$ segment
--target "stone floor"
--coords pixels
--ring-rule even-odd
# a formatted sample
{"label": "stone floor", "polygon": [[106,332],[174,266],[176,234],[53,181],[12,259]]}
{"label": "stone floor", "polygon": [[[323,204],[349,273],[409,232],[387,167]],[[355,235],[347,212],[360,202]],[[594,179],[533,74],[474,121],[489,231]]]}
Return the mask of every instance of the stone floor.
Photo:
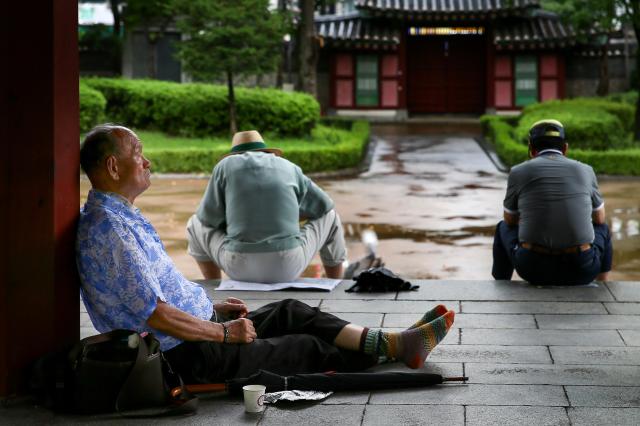
{"label": "stone floor", "polygon": [[[613,282],[578,288],[537,288],[521,282],[479,281],[415,281],[420,291],[376,294],[353,294],[344,292],[346,281],[331,293],[307,291],[267,293],[259,292],[217,292],[212,283],[204,283],[211,297],[218,300],[230,296],[243,298],[252,309],[282,298],[296,298],[364,326],[398,330],[410,324],[436,303],[443,303],[457,312],[454,328],[428,359],[425,371],[469,376],[468,384],[450,384],[415,390],[400,390],[335,394],[323,402],[269,406],[262,415],[245,415],[241,400],[223,395],[214,395],[202,398],[198,414],[188,418],[135,421],[146,424],[173,423],[177,421],[188,424],[349,424],[374,425],[447,423],[453,425],[517,424],[538,425],[605,425],[640,425],[640,282]],[[0,424],[36,423],[131,423],[115,416],[85,417],[55,416],[46,410],[20,405],[0,410]],[[93,333],[86,313],[81,313],[84,336]],[[407,370],[397,363],[376,367],[380,370]]]}

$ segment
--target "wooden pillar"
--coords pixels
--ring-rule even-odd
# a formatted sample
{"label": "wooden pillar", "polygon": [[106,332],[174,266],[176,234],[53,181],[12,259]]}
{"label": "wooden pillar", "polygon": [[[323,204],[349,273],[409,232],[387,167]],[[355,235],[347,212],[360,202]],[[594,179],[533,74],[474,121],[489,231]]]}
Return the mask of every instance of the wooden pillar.
{"label": "wooden pillar", "polygon": [[79,339],[79,284],[74,255],[75,230],[79,207],[79,112],[78,89],[77,0],[43,0],[35,5],[30,2],[8,2],[2,15],[2,100],[0,104],[2,151],[0,158],[0,224],[3,236],[0,246],[0,398],[23,393],[26,389],[26,368],[34,359]]}

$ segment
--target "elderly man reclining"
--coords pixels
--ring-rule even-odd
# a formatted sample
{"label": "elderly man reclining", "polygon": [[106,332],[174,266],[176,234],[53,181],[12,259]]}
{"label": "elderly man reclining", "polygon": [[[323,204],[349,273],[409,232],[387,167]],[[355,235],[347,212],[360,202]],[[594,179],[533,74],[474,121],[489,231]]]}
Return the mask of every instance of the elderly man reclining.
{"label": "elderly man reclining", "polygon": [[262,368],[280,374],[333,370],[345,371],[363,369],[374,365],[380,357],[401,361],[411,368],[420,368],[431,350],[444,338],[454,320],[454,312],[439,304],[406,331],[391,333],[361,327],[294,300],[275,302],[250,313],[242,300],[232,298],[213,304],[202,287],[185,279],[172,262],[154,228],[133,204],[136,198],[150,186],[150,163],[143,155],[141,142],[130,129],[112,125],[101,125],[88,132],[81,149],[81,165],[93,185],[81,213],[77,239],[77,262],[81,280],[81,295],[94,326],[101,332],[122,328],[155,333],[172,367],[190,383],[210,382],[249,375]]}

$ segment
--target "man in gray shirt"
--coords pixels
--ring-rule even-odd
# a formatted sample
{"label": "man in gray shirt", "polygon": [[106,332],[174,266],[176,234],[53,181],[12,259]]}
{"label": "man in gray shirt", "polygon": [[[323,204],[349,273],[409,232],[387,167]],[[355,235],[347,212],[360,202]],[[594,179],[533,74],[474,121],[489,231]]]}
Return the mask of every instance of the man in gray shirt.
{"label": "man in gray shirt", "polygon": [[604,200],[599,192],[595,174],[591,166],[566,158],[567,146],[563,125],[555,120],[542,120],[533,124],[529,132],[529,148],[530,160],[513,167],[510,172],[504,204],[504,220],[498,224],[494,240],[492,276],[496,279],[510,280],[515,268],[523,279],[536,284],[580,285],[596,280],[607,280],[607,273],[611,270],[612,248],[609,230],[605,222]]}
{"label": "man in gray shirt", "polygon": [[[216,165],[200,205],[187,224],[188,251],[196,260],[205,278],[220,278],[222,269],[231,279],[253,282],[289,282],[300,276],[318,251],[328,278],[341,278],[343,273],[342,265],[346,258],[345,243],[341,221],[329,196],[304,174],[299,167],[280,156],[282,152],[275,148],[268,148],[257,131],[247,131],[234,134],[231,152]],[[308,220],[303,226],[299,226],[300,220]]]}

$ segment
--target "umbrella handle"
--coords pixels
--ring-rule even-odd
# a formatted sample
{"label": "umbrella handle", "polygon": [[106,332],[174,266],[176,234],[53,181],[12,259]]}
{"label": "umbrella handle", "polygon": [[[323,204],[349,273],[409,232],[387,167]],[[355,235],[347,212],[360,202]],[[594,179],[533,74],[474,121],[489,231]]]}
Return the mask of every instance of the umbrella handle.
{"label": "umbrella handle", "polygon": [[459,376],[455,377],[443,377],[442,381],[445,382],[454,382],[461,381],[465,382],[468,381],[469,378],[465,376]]}
{"label": "umbrella handle", "polygon": [[[219,392],[223,392],[227,390],[226,384],[222,383],[213,383],[209,384],[197,384],[185,385],[186,390],[191,393],[195,394],[204,393]],[[170,394],[174,398],[178,396],[182,393],[182,387],[179,386],[172,389]]]}

